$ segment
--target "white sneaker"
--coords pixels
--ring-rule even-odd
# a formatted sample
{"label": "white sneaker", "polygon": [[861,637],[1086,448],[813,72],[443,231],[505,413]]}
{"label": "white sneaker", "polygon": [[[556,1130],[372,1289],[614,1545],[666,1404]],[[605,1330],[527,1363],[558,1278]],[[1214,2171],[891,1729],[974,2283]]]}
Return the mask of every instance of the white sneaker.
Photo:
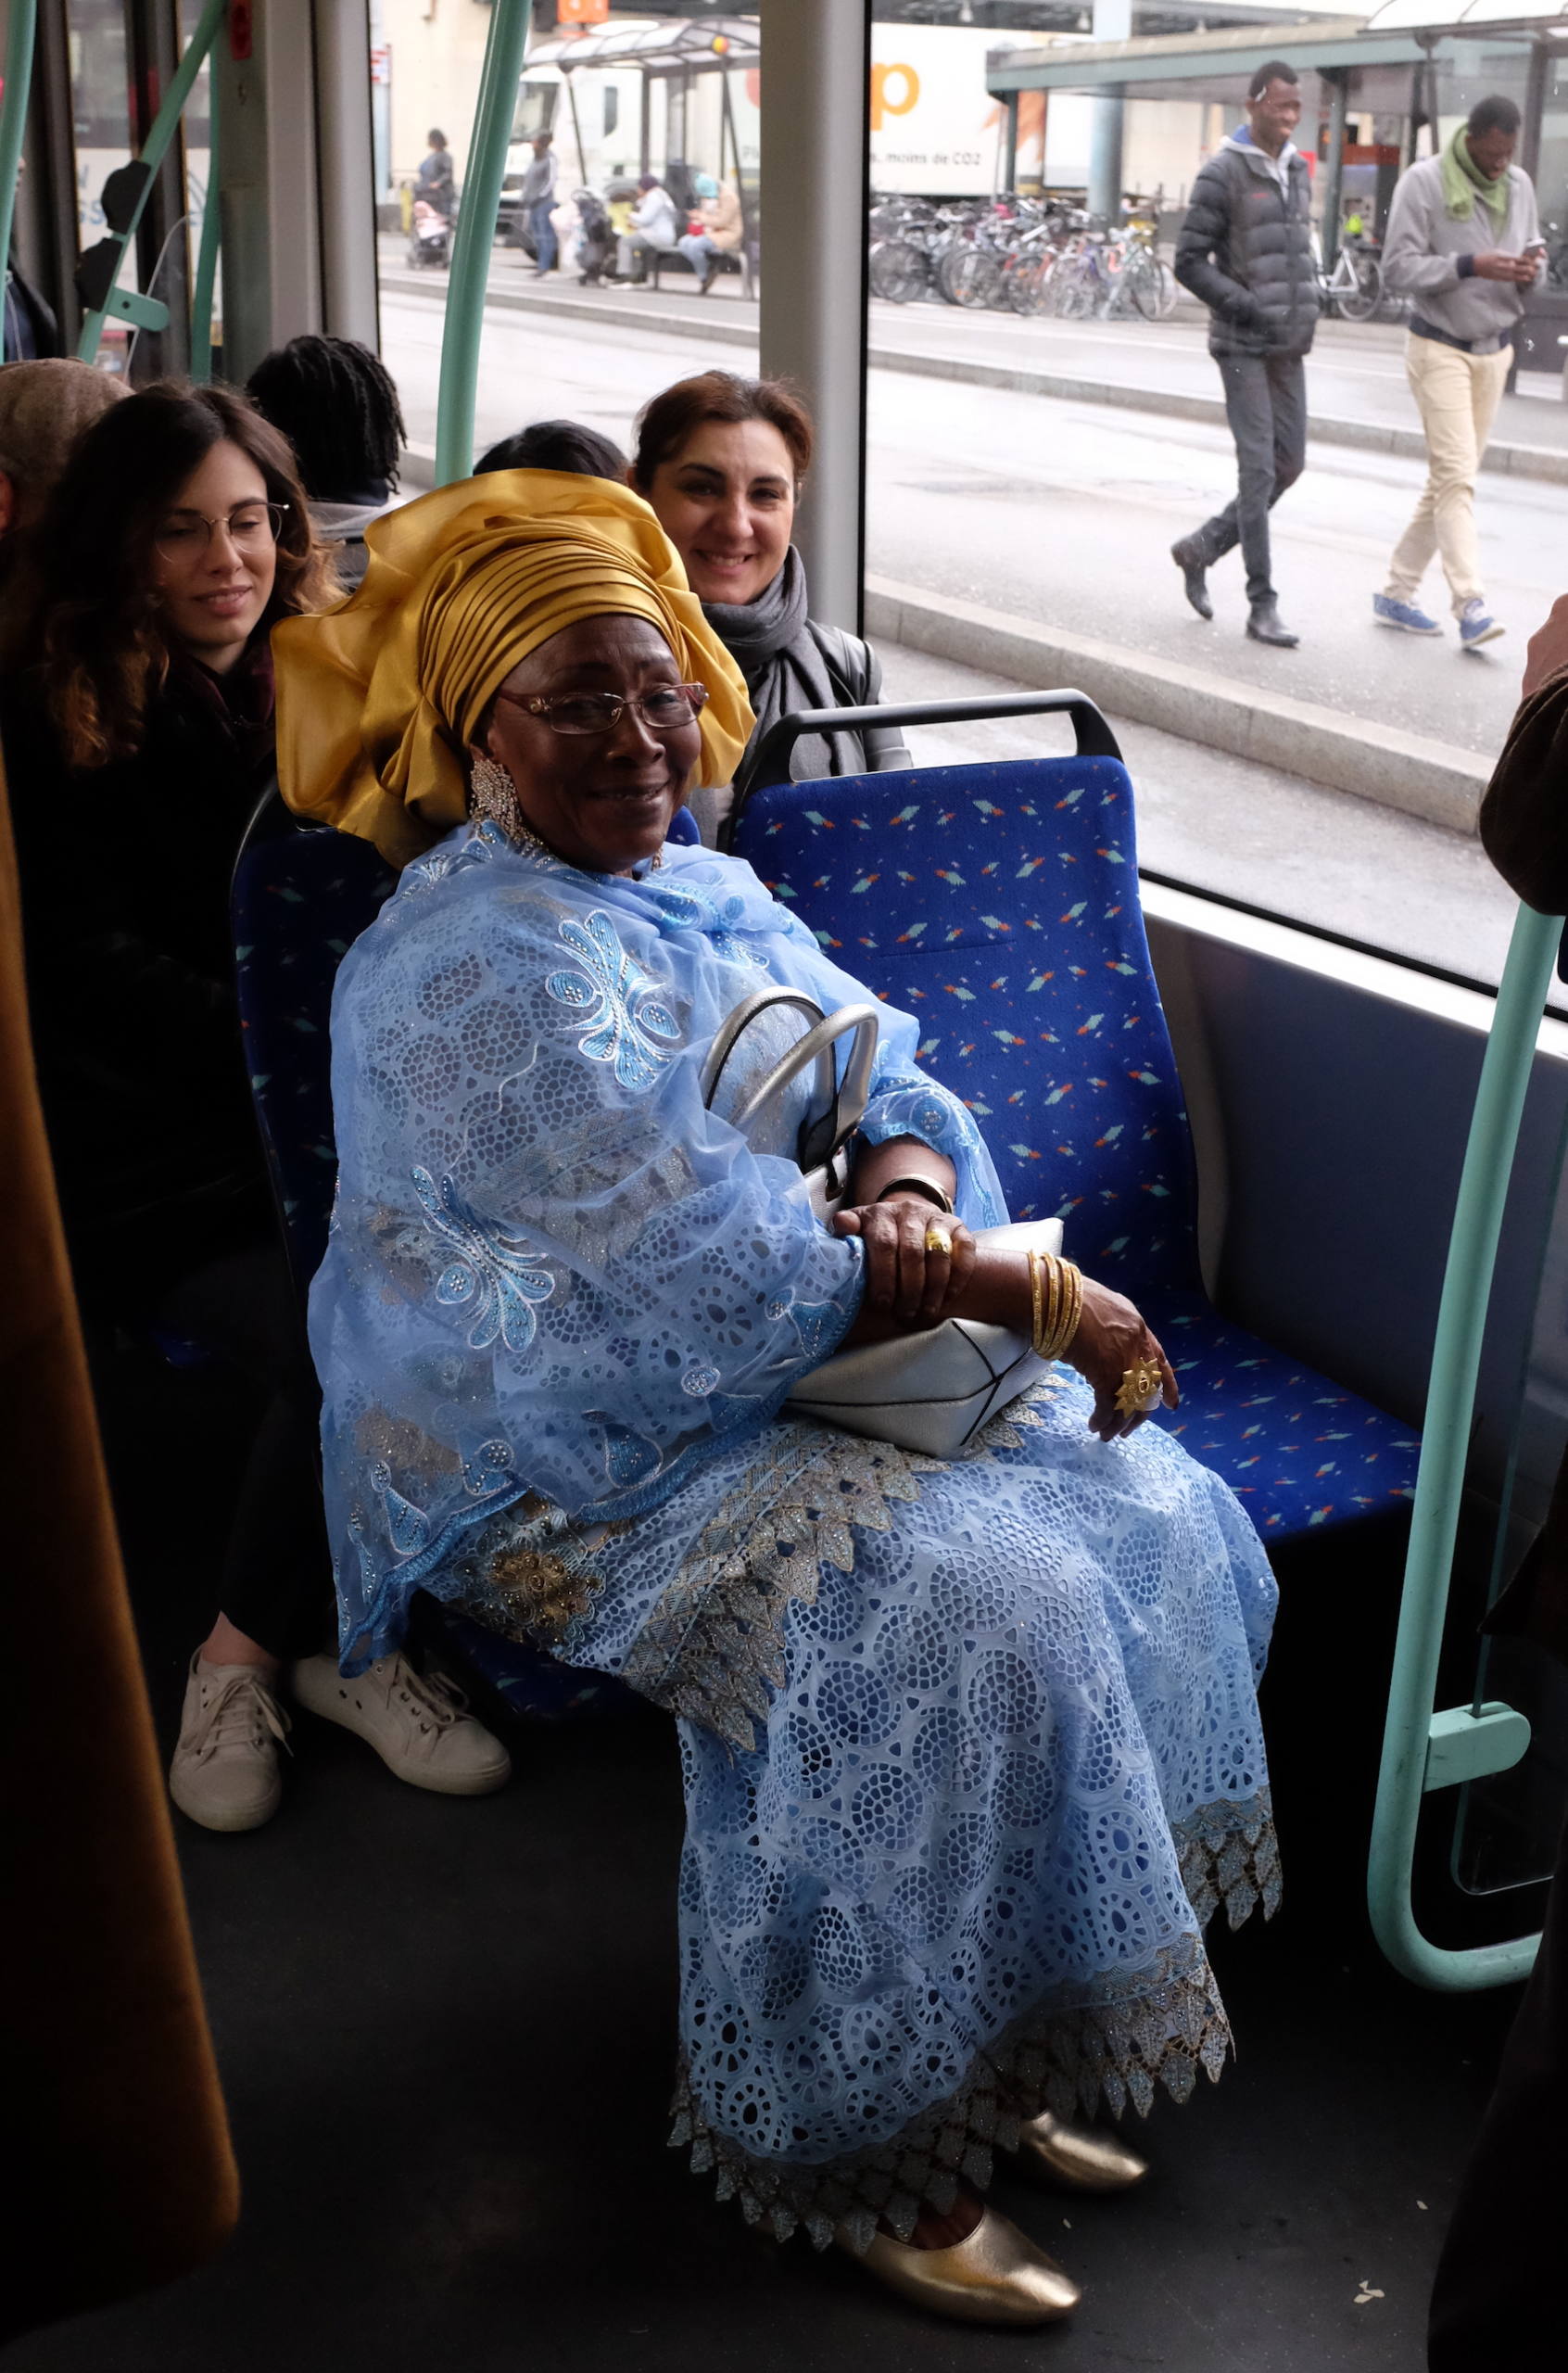
{"label": "white sneaker", "polygon": [[205,1666],[198,1653],[192,1660],[183,1708],[181,1732],[169,1773],[170,1793],[176,1806],[196,1823],[215,1832],[242,1832],[260,1826],[274,1814],[283,1794],[277,1751],[291,1725],[264,1669],[249,1665]]}
{"label": "white sneaker", "polygon": [[344,1679],[333,1656],[324,1654],[299,1659],[293,1668],[292,1689],[297,1702],[322,1718],[346,1727],[367,1741],[397,1777],[413,1785],[439,1793],[472,1796],[490,1793],[503,1786],[512,1768],[506,1749],[469,1711],[466,1696],[441,1672],[420,1675],[399,1652],[375,1661],[355,1679]]}

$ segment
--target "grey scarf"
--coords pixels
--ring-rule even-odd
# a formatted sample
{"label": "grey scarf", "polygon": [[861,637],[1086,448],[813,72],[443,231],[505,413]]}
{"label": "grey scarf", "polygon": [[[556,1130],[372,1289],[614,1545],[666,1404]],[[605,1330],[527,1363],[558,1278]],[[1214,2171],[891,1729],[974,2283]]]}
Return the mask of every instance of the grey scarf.
{"label": "grey scarf", "polygon": [[[843,695],[808,627],[806,581],[801,556],[791,544],[779,573],[751,603],[702,603],[705,618],[735,657],[745,678],[757,728],[736,773],[738,787],[747,779],[750,759],[767,730],[787,713],[843,705]],[[859,736],[841,733],[835,736],[805,735],[795,743],[790,762],[791,778],[802,780],[860,772],[865,760]]]}

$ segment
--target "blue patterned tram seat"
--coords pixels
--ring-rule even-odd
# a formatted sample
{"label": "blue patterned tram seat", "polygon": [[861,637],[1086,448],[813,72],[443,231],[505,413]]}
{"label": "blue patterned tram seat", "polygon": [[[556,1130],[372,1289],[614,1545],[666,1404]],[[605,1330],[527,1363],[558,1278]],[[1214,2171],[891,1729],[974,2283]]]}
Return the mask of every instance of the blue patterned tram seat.
{"label": "blue patterned tram seat", "polygon": [[967,1104],[982,1128],[1016,1217],[1062,1216],[1068,1249],[1088,1272],[1133,1298],[1161,1338],[1182,1389],[1182,1407],[1159,1419],[1238,1493],[1268,1543],[1356,1523],[1410,1500],[1420,1445],[1410,1427],[1218,1313],[1204,1293],[1196,1252],[1195,1162],[1175,1060],[1148,953],[1139,897],[1132,783],[1119,756],[1080,757],[969,765],[758,787],[733,823],[730,844],[852,973],[922,1022],[921,1060]]}

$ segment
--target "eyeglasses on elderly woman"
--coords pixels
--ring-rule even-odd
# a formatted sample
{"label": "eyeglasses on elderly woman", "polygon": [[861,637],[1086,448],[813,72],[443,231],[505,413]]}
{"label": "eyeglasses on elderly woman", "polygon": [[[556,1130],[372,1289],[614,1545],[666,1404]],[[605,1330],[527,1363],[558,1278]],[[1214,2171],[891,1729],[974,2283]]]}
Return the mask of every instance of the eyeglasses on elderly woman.
{"label": "eyeglasses on elderly woman", "polygon": [[639,696],[608,692],[570,694],[527,696],[500,691],[496,698],[542,718],[557,733],[567,735],[595,735],[613,730],[629,706],[652,731],[660,733],[676,731],[694,722],[709,698],[707,686],[696,682],[658,687]]}

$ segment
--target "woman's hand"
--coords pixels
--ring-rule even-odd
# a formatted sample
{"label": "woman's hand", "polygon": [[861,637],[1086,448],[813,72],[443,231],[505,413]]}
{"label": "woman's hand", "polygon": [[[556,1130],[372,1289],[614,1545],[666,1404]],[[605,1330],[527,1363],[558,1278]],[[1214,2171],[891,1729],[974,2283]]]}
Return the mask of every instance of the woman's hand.
{"label": "woman's hand", "polygon": [[961,1220],[944,1213],[926,1197],[911,1192],[865,1205],[841,1209],[832,1223],[839,1236],[860,1236],[866,1250],[866,1307],[885,1314],[904,1327],[935,1325],[950,1299],[960,1293],[974,1269],[977,1254],[974,1237]]}
{"label": "woman's hand", "polygon": [[1146,1363],[1159,1371],[1164,1406],[1173,1410],[1181,1399],[1175,1377],[1161,1347],[1133,1305],[1120,1295],[1084,1275],[1082,1310],[1078,1331],[1064,1358],[1085,1377],[1095,1392],[1095,1404],[1089,1421],[1091,1429],[1106,1441],[1134,1431],[1148,1412],[1126,1415],[1117,1406],[1117,1397],[1128,1371]]}

